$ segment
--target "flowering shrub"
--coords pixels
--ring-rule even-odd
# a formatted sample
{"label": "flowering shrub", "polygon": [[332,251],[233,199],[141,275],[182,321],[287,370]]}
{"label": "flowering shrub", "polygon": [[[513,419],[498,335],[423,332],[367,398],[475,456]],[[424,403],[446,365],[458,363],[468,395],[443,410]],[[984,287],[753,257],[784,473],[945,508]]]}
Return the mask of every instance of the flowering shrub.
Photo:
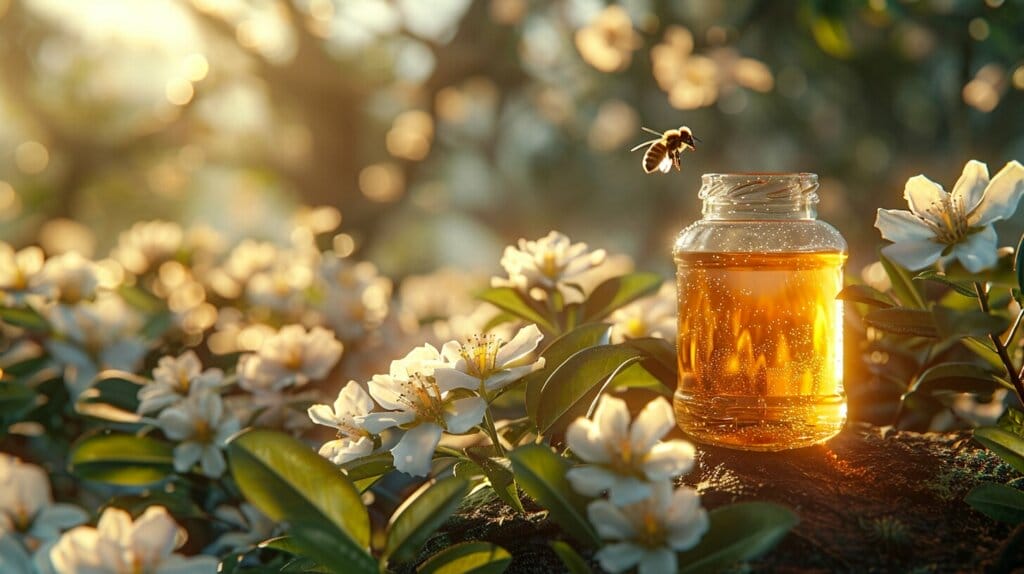
{"label": "flowering shrub", "polygon": [[[592,559],[608,572],[703,571],[753,557],[774,545],[796,523],[792,512],[771,503],[749,503],[707,510],[694,489],[673,483],[695,465],[693,445],[664,438],[676,425],[668,399],[675,386],[674,315],[669,291],[657,275],[629,271],[632,264],[556,233],[508,247],[500,261],[506,273],[472,294],[451,271],[412,279],[398,291],[371,266],[320,248],[325,231],[297,221],[286,245],[244,240],[232,246],[214,233],[163,222],[141,222],[123,234],[109,257],[93,261],[71,253],[47,257],[37,248],[0,247],[0,326],[4,334],[0,357],[0,448],[13,454],[0,457],[0,559],[4,572],[241,572],[256,568],[371,573],[419,565],[419,572],[455,572],[467,561],[501,572],[514,557],[491,542],[467,542],[425,557],[423,545],[468,500],[492,500],[522,515],[542,510],[566,532],[551,548],[572,570]],[[624,398],[639,405],[634,417]]]}

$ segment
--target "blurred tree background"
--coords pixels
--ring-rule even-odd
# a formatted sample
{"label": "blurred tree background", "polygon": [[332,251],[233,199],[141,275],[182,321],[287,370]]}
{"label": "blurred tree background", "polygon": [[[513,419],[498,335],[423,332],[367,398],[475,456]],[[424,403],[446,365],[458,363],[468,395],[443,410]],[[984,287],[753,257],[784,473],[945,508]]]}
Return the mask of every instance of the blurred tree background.
{"label": "blurred tree background", "polygon": [[[282,223],[297,205],[334,205],[341,211],[348,245],[395,277],[449,264],[490,270],[506,242],[555,230],[636,257],[640,266],[670,272],[669,246],[676,231],[699,216],[699,175],[717,171],[814,171],[822,177],[821,217],[837,225],[851,242],[854,274],[875,255],[874,209],[901,206],[903,182],[921,172],[950,187],[969,157],[986,161],[994,171],[1024,151],[1024,0],[983,0],[733,2],[452,0],[0,0],[0,239],[19,245],[40,241],[48,251],[103,252],[134,220],[156,218],[211,225],[231,236],[274,238],[288,228]],[[703,141],[696,153],[685,155],[683,173],[645,176],[631,147],[645,138],[640,125],[660,130],[688,124]]]}

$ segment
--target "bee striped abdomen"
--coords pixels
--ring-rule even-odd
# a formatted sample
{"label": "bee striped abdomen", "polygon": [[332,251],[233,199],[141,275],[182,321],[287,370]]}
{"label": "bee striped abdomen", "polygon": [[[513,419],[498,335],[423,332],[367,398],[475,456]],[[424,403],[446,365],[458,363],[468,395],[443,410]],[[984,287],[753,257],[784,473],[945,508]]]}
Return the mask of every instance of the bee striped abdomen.
{"label": "bee striped abdomen", "polygon": [[651,145],[644,154],[643,165],[645,172],[650,173],[656,170],[666,155],[667,151],[667,147],[663,140],[659,140]]}

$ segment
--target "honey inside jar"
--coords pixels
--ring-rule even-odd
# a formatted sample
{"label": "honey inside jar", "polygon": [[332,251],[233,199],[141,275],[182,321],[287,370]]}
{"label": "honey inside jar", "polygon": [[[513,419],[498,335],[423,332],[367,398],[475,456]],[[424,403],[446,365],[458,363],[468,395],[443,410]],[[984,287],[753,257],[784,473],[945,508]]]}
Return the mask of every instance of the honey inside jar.
{"label": "honey inside jar", "polygon": [[676,253],[679,301],[678,357],[680,378],[675,400],[676,415],[682,429],[701,442],[751,450],[780,450],[823,442],[840,431],[846,419],[842,366],[842,304],[835,299],[842,287],[842,266],[847,256],[842,252]]}

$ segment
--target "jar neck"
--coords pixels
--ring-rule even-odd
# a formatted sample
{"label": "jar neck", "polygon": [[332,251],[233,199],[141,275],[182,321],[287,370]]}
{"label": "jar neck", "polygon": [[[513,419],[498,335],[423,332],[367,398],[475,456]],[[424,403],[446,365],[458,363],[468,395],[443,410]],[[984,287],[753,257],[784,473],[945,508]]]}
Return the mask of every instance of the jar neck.
{"label": "jar neck", "polygon": [[702,178],[702,185],[699,196],[703,201],[704,220],[812,220],[817,218],[818,188],[817,175],[810,173],[738,173],[734,174],[705,174]]}

